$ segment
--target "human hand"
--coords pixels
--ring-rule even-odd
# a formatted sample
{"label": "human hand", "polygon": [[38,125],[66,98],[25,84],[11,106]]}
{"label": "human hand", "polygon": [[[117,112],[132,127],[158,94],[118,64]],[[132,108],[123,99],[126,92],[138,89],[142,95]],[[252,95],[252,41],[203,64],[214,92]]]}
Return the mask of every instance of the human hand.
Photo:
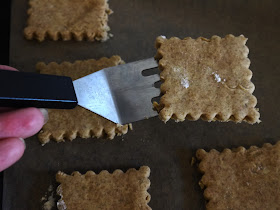
{"label": "human hand", "polygon": [[[33,135],[37,133],[42,127],[48,118],[48,114],[46,109],[29,108],[17,109],[9,108],[5,107],[1,107],[0,110],[0,172],[4,170],[13,164],[21,158],[24,152],[25,148],[25,144],[24,139]],[[0,65],[0,69],[5,70],[9,70],[18,71],[12,67]]]}

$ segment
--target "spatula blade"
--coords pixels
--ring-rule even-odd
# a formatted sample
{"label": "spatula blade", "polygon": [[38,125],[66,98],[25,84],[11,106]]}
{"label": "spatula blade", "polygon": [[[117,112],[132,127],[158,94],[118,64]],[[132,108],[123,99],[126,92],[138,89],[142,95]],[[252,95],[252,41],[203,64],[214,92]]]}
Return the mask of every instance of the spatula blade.
{"label": "spatula blade", "polygon": [[156,68],[159,64],[152,58],[129,63],[112,67],[106,68],[92,74],[88,75],[73,82],[79,105],[101,116],[119,124],[126,124],[155,116],[159,113],[153,110],[151,99],[160,95],[160,90],[154,87],[154,83],[160,80],[160,78],[158,74],[147,76],[142,76],[142,71],[147,69]]}

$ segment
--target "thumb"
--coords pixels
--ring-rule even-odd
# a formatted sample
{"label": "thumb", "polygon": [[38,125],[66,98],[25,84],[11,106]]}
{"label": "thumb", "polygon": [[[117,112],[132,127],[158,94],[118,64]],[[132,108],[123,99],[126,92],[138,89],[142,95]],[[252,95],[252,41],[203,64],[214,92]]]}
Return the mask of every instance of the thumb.
{"label": "thumb", "polygon": [[21,158],[24,152],[25,148],[25,144],[23,139],[19,138],[8,138],[4,139],[0,139],[0,172],[4,170],[9,167],[16,162]]}

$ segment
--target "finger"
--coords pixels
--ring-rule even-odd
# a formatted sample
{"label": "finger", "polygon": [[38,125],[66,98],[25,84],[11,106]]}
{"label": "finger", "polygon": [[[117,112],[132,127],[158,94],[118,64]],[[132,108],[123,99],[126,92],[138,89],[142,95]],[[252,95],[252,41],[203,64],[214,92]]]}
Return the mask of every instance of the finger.
{"label": "finger", "polygon": [[4,65],[0,65],[0,69],[3,70],[9,70],[14,71],[18,71],[18,70],[12,67]]}
{"label": "finger", "polygon": [[46,121],[47,119],[47,112],[45,109],[29,108],[23,108],[25,109],[20,109],[0,114],[0,139],[4,138],[15,137],[27,138],[37,133],[42,127]]}
{"label": "finger", "polygon": [[25,148],[25,144],[23,139],[15,138],[9,138],[5,139],[1,139],[0,142],[0,172],[4,170],[19,160],[22,156],[24,152]]}

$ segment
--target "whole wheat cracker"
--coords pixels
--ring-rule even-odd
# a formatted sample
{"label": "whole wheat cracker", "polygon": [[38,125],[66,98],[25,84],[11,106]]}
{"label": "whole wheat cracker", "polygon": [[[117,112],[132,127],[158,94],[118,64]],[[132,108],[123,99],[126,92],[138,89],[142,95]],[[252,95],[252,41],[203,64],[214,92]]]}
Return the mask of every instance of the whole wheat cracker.
{"label": "whole wheat cracker", "polygon": [[125,173],[119,169],[114,171],[112,174],[107,171],[102,171],[98,174],[95,174],[92,170],[83,175],[78,172],[73,172],[70,176],[62,172],[57,172],[56,179],[60,184],[57,190],[57,194],[62,197],[57,204],[58,209],[62,210],[67,209],[83,210],[86,209],[97,210],[107,209],[138,210],[151,209],[148,205],[151,197],[147,191],[150,186],[150,181],[148,178],[150,174],[150,169],[146,166],[142,166],[139,170],[133,169],[128,169]]}
{"label": "whole wheat cracker", "polygon": [[66,40],[70,40],[74,38],[75,40],[80,41],[84,39],[91,41],[97,40],[106,41],[109,37],[107,32],[111,29],[107,26],[108,19],[108,15],[112,13],[107,2],[109,0],[65,0],[61,1],[55,0],[29,0],[29,8],[27,13],[28,15],[27,26],[24,30],[24,35],[27,40],[36,39],[39,41],[44,41],[47,37],[55,41],[59,39]]}
{"label": "whole wheat cracker", "polygon": [[[43,127],[38,136],[42,144],[48,143],[52,138],[56,141],[64,141],[65,139],[72,140],[78,136],[83,138],[107,136],[109,139],[113,139],[116,134],[119,135],[126,134],[129,128],[133,129],[131,125],[119,125],[112,122],[82,107],[78,106],[75,108],[70,110],[56,109],[49,109],[49,120]],[[92,73],[107,67],[123,64],[123,62],[119,56],[113,56],[109,58],[104,57],[98,60],[91,59],[82,61],[75,61],[74,63],[64,62],[60,64],[53,62],[47,64],[40,62],[36,65],[36,69],[43,74],[49,74],[65,76],[69,76],[74,80]]]}
{"label": "whole wheat cracker", "polygon": [[257,99],[252,94],[255,88],[251,81],[252,73],[249,69],[250,61],[247,57],[249,51],[245,44],[247,40],[243,35],[236,37],[232,35],[227,35],[224,39],[214,35],[210,40],[202,37],[195,39],[188,37],[182,40],[176,37],[168,39],[162,36],[158,37],[156,40],[157,53],[155,57],[159,62],[159,69],[162,71],[160,75],[162,80],[164,81],[160,88],[163,95],[160,100],[160,104],[154,103],[155,108],[158,110],[160,118],[166,123],[171,117],[177,121],[184,121],[186,118],[190,120],[198,120],[199,118],[209,121],[231,121],[238,122],[245,121],[252,124],[259,121],[260,115],[256,107]]}
{"label": "whole wheat cracker", "polygon": [[204,191],[204,196],[207,201],[206,208],[210,210],[213,209],[217,210],[232,209],[247,210],[254,209],[278,209],[280,205],[280,141],[274,145],[269,144],[265,144],[260,148],[252,145],[247,151],[243,146],[233,150],[225,149],[221,153],[213,149],[208,152],[200,148],[196,153],[197,158],[201,161],[199,165],[199,170],[204,174],[200,182],[202,188],[207,187]]}

